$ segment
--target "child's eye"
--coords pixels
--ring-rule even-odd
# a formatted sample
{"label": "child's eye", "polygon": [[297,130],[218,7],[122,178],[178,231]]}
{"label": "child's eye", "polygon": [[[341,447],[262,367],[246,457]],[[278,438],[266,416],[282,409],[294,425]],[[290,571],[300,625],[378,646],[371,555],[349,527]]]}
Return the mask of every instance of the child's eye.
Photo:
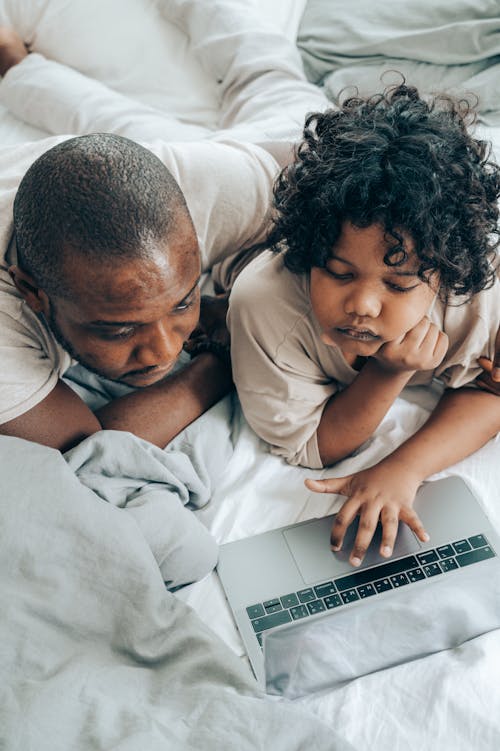
{"label": "child's eye", "polygon": [[408,287],[403,287],[399,285],[395,284],[391,282],[387,282],[388,287],[396,292],[405,293],[409,292],[415,289],[420,285],[416,284]]}
{"label": "child's eye", "polygon": [[334,271],[330,269],[327,269],[330,276],[331,276],[335,279],[345,281],[352,279],[352,273],[339,273]]}

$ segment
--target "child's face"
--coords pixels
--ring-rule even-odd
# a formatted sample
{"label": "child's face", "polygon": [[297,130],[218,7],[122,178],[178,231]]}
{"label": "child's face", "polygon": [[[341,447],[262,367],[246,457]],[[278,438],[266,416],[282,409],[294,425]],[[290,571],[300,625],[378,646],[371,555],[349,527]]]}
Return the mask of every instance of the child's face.
{"label": "child's face", "polygon": [[310,294],[313,311],[322,331],[322,339],[327,345],[339,347],[346,355],[367,357],[373,355],[386,342],[395,340],[407,333],[427,314],[436,293],[437,285],[421,281],[417,275],[419,262],[413,251],[413,243],[410,236],[401,232],[408,257],[404,264],[396,267],[386,265],[383,259],[388,250],[394,245],[394,241],[389,235],[385,240],[383,227],[375,224],[363,229],[358,228],[346,221],[325,268],[312,267],[310,275]]}

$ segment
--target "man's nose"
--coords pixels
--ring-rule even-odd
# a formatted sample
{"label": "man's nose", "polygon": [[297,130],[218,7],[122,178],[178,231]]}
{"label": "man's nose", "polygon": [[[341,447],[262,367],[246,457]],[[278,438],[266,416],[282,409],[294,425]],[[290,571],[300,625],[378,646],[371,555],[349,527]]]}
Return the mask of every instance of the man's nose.
{"label": "man's nose", "polygon": [[141,342],[136,348],[135,355],[138,361],[145,367],[154,366],[171,365],[177,358],[181,352],[184,341],[182,335],[171,328],[164,323],[157,323],[150,327]]}
{"label": "man's nose", "polygon": [[348,294],[345,300],[344,309],[347,314],[361,318],[366,317],[375,318],[380,314],[382,306],[382,301],[379,292],[374,285],[367,284],[358,284],[353,287]]}

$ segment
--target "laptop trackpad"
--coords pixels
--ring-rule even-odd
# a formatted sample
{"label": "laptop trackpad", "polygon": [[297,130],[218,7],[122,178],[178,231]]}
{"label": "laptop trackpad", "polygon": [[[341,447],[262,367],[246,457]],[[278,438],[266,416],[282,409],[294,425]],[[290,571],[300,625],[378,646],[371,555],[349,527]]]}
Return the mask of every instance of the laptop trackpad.
{"label": "laptop trackpad", "polygon": [[[348,559],[354,543],[359,523],[359,516],[348,528],[341,551],[334,553],[330,550],[330,534],[334,516],[328,516],[298,525],[282,531],[294,559],[306,583],[312,583],[331,577],[336,577],[345,573],[352,573],[355,569],[349,564]],[[421,546],[417,538],[406,524],[400,523],[392,557],[399,557],[419,551]],[[388,561],[378,554],[381,542],[381,525],[379,524],[361,567],[362,568]]]}

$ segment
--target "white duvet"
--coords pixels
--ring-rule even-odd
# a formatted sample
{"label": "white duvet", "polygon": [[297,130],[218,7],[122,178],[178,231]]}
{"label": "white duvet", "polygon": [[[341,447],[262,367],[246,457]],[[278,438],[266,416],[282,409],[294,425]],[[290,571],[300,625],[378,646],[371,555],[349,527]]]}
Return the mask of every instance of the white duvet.
{"label": "white duvet", "polygon": [[[37,0],[1,0],[0,22],[13,24],[32,44],[33,50],[76,69],[105,86],[100,87],[68,70],[51,68],[51,75],[75,82],[68,92],[52,88],[44,92],[29,86],[21,97],[12,85],[5,96],[0,85],[0,101],[4,107],[0,120],[0,136],[5,144],[30,140],[54,132],[82,132],[105,128],[119,119],[122,128],[150,128],[148,136],[180,140],[213,136],[218,128],[235,127],[235,133],[256,141],[286,138],[297,132],[305,112],[326,105],[323,95],[303,80],[296,52],[274,30],[283,30],[293,39],[305,3],[291,0],[270,3],[235,0],[217,0],[203,6],[211,19],[188,39],[182,30],[165,16],[165,6],[187,15],[198,4],[147,0]],[[360,749],[403,751],[480,749],[494,751],[500,748],[500,632],[495,630],[457,648],[354,680],[334,691],[300,700],[299,704]],[[397,400],[374,436],[363,449],[331,470],[316,473],[289,466],[270,454],[245,423],[237,404],[220,437],[220,448],[231,446],[230,457],[208,504],[196,514],[220,543],[335,510],[341,499],[309,494],[303,486],[304,476],[343,475],[375,462],[419,427],[426,418],[437,396],[414,388]],[[177,593],[244,663],[242,646],[216,576],[215,572],[200,582]],[[469,483],[500,531],[500,441],[498,437],[474,455],[442,474],[459,474]],[[277,94],[266,97],[258,89],[248,101],[226,79],[223,86],[215,84],[217,63],[234,75],[246,67],[249,79],[258,56],[277,59],[278,73],[271,81],[278,93],[286,78],[289,94],[285,110]],[[77,739],[65,748],[181,748],[160,735],[156,746],[147,734],[115,746],[108,742],[99,699],[95,699],[95,743]],[[211,438],[209,415],[196,435],[201,452]],[[236,728],[233,747],[229,730],[219,748],[241,748]],[[255,748],[274,749],[272,732],[257,741]],[[183,747],[217,748],[217,736],[196,745]],[[56,748],[52,745],[14,745],[11,735],[9,748]],[[222,13],[222,37],[216,36],[218,10]],[[147,687],[139,682],[137,702]],[[168,680],[168,673],[158,671],[159,680]],[[200,714],[200,722],[210,723],[209,716]],[[82,101],[80,85],[89,93]],[[63,565],[71,566],[70,552]],[[249,710],[248,723],[255,722]],[[114,679],[122,682],[119,670]],[[34,710],[28,702],[26,712]]]}

